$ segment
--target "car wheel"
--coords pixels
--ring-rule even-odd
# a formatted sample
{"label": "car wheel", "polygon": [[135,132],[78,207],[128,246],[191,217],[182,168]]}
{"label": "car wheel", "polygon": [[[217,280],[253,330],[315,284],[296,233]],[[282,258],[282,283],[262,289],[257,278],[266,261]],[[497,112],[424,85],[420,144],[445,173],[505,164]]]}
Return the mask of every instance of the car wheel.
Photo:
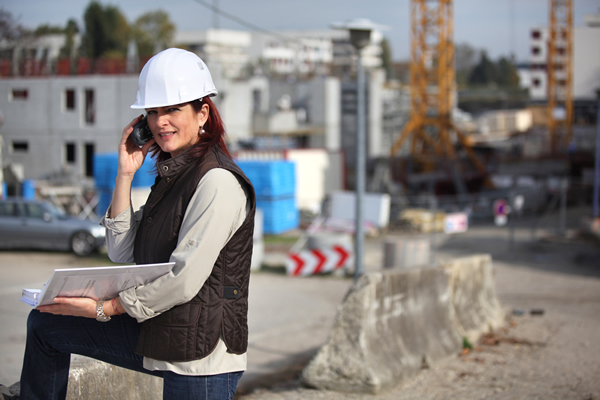
{"label": "car wheel", "polygon": [[71,248],[74,253],[79,256],[87,256],[91,254],[95,249],[95,239],[89,232],[81,231],[74,234],[71,239]]}

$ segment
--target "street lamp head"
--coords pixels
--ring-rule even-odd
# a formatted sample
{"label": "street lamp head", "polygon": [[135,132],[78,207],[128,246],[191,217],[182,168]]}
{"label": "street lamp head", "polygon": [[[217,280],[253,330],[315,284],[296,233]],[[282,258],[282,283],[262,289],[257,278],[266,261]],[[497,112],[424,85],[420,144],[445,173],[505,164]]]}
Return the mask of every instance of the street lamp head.
{"label": "street lamp head", "polygon": [[370,42],[371,31],[376,30],[384,30],[388,28],[381,25],[377,25],[367,19],[354,19],[343,23],[337,22],[331,24],[332,28],[339,29],[348,30],[350,34],[350,42],[356,49],[360,50],[368,45]]}

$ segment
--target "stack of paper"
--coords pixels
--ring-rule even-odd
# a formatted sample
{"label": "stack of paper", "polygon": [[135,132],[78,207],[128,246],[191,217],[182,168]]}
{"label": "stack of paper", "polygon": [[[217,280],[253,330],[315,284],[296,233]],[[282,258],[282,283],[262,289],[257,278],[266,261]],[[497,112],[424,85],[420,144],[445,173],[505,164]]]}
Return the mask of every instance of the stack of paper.
{"label": "stack of paper", "polygon": [[35,289],[23,289],[21,300],[34,308],[40,305],[53,304],[54,297],[84,297],[96,300],[114,298],[122,291],[137,286],[149,283],[171,271],[175,263],[167,263],[86,268],[62,269],[55,269],[49,280],[41,290]]}
{"label": "stack of paper", "polygon": [[42,290],[38,289],[23,289],[21,301],[22,301],[29,305],[33,307],[36,307]]}

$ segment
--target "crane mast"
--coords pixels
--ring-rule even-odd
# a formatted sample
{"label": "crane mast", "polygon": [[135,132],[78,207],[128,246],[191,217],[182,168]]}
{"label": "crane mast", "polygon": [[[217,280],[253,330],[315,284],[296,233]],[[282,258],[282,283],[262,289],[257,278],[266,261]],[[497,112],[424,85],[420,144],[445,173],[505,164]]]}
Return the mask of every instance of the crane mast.
{"label": "crane mast", "polygon": [[573,114],[572,65],[573,43],[572,36],[572,10],[573,0],[550,0],[550,19],[547,68],[548,82],[548,127],[550,138],[551,152],[555,155],[567,146],[572,136]]}
{"label": "crane mast", "polygon": [[421,164],[424,172],[433,170],[437,162],[443,160],[456,160],[456,154],[454,142],[458,140],[477,169],[485,175],[485,168],[471,148],[465,137],[452,123],[451,112],[455,103],[454,93],[456,94],[453,13],[453,0],[411,0],[411,49],[410,72],[410,117],[399,136],[394,142],[390,154],[393,158],[403,146],[406,141],[410,139],[410,152],[412,157]]}

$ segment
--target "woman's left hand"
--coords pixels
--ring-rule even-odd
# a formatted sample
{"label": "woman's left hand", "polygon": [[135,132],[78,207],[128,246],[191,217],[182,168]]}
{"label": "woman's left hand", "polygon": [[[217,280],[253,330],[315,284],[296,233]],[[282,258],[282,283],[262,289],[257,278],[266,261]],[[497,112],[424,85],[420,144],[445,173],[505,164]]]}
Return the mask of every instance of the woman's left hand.
{"label": "woman's left hand", "polygon": [[57,297],[53,299],[55,304],[36,307],[41,312],[45,312],[57,315],[63,315],[78,316],[92,318],[96,318],[96,301],[90,298],[76,297]]}

